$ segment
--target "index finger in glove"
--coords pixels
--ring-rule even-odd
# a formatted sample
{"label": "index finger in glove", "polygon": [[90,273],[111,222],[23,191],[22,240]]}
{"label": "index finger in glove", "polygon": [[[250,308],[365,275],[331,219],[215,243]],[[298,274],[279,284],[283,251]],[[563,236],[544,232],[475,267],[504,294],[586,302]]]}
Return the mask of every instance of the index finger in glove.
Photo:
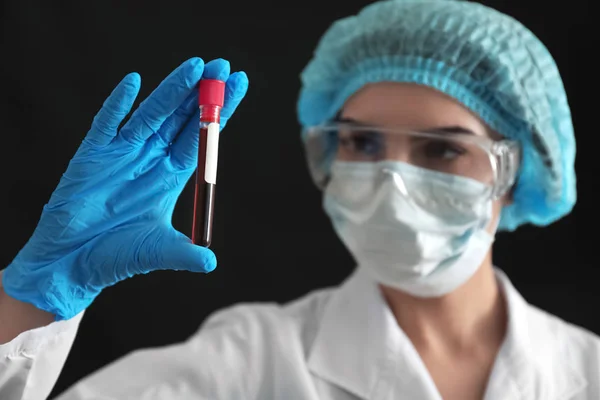
{"label": "index finger in glove", "polygon": [[204,63],[202,59],[198,58],[192,58],[182,64],[176,69],[144,100],[133,114],[130,120],[121,130],[119,134],[124,140],[134,144],[142,144],[152,135],[157,132],[165,121],[185,100],[197,84],[202,76],[204,69]]}
{"label": "index finger in glove", "polygon": [[117,134],[117,130],[119,125],[130,111],[139,92],[141,79],[138,73],[130,73],[124,77],[122,81],[117,85],[111,94],[105,101],[101,109],[95,116],[91,127],[84,140],[92,145],[103,146],[109,144]]}

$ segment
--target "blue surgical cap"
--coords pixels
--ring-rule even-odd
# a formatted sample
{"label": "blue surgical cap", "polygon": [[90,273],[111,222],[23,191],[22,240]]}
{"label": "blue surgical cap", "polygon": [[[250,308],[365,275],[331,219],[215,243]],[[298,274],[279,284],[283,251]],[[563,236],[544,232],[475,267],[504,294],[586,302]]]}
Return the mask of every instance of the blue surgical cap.
{"label": "blue surgical cap", "polygon": [[522,148],[521,163],[513,196],[513,203],[503,208],[499,229],[511,231],[523,224],[547,225],[569,213],[576,202],[575,143],[571,114],[563,84],[556,64],[548,50],[534,34],[515,19],[480,4],[461,0],[386,0],[369,5],[357,14],[334,22],[321,39],[312,58],[301,74],[302,86],[298,102],[298,118],[304,128],[332,120],[350,96],[366,84],[384,81],[415,83],[436,89],[454,98],[474,112],[493,129],[509,139],[517,140]]}

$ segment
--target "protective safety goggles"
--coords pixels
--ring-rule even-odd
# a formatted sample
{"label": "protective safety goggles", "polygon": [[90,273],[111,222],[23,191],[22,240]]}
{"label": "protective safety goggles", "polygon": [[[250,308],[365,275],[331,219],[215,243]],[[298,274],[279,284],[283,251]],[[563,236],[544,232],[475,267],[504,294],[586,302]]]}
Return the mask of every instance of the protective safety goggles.
{"label": "protective safety goggles", "polygon": [[341,122],[335,122],[307,128],[303,133],[306,155],[310,171],[314,181],[322,190],[328,183],[332,161],[363,162],[399,161],[427,170],[470,179],[488,186],[491,199],[501,198],[514,184],[519,164],[520,151],[518,143],[510,140],[498,140],[466,133],[460,129],[448,129],[424,131],[411,131],[398,129],[359,125]]}

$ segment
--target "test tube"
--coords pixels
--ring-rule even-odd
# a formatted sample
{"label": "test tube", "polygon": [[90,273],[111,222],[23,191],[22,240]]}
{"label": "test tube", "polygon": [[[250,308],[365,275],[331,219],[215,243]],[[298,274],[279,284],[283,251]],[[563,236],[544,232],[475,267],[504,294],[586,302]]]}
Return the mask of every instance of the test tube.
{"label": "test tube", "polygon": [[220,113],[224,103],[225,81],[210,79],[201,79],[199,85],[199,109],[200,113],[199,126],[199,138],[198,161],[196,177],[194,208],[192,232],[192,243],[209,248],[212,240],[212,230],[213,222],[217,169],[220,126]]}

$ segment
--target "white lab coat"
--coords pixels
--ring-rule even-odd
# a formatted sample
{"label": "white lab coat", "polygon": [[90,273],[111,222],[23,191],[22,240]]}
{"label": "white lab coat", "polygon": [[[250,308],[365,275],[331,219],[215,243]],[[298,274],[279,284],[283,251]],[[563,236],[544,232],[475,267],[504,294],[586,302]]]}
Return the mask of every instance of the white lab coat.
{"label": "white lab coat", "polygon": [[[241,305],[216,313],[186,342],[161,348],[137,351],[106,367],[77,384],[59,398],[63,400],[195,400],[283,399],[288,400],[353,400],[362,399],[385,400],[432,400],[441,398],[415,349],[398,325],[375,285],[359,270],[337,288],[316,291],[288,305],[262,304]],[[600,341],[598,337],[527,304],[501,271],[497,275],[506,294],[509,314],[508,334],[495,362],[486,393],[485,400],[600,400]],[[0,348],[0,400],[44,400],[58,375],[73,341],[80,316],[69,321],[56,322],[46,327],[26,332]]]}

